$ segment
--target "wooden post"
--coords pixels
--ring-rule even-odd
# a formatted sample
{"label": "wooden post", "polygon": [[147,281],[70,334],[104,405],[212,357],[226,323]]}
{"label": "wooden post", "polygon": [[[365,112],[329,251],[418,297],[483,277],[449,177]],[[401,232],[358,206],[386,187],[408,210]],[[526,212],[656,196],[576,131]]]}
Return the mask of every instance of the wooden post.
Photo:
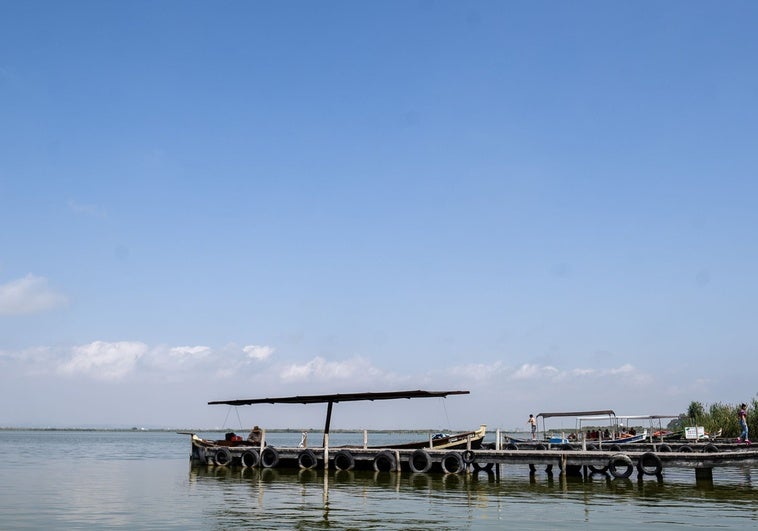
{"label": "wooden post", "polygon": [[261,432],[261,439],[260,441],[259,456],[262,452],[265,446],[266,430],[264,427]]}
{"label": "wooden post", "polygon": [[396,472],[400,472],[401,470],[401,466],[399,450],[395,450],[395,456],[396,468]]}
{"label": "wooden post", "polygon": [[368,433],[366,429],[364,429],[363,432],[363,449],[367,449],[368,443]]}
{"label": "wooden post", "polygon": [[695,468],[696,481],[713,481],[712,468],[708,467],[709,468]]}
{"label": "wooden post", "polygon": [[328,446],[329,442],[329,434],[325,432],[324,437],[323,454],[324,466],[324,470],[328,470],[329,466],[329,450]]}
{"label": "wooden post", "polygon": [[495,449],[499,451],[501,448],[501,436],[499,427],[496,431],[496,438]]}

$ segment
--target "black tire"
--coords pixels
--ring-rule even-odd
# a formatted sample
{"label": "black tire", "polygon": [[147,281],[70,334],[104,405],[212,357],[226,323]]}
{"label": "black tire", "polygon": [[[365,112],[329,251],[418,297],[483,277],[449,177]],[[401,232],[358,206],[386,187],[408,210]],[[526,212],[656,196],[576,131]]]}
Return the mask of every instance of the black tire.
{"label": "black tire", "polygon": [[340,450],[334,454],[333,463],[336,469],[342,471],[347,471],[352,470],[355,466],[355,460],[353,456],[349,451],[345,450]]}
{"label": "black tire", "polygon": [[381,452],[374,457],[373,463],[374,471],[381,472],[396,471],[396,464],[395,455],[390,451],[385,450]]}
{"label": "black tire", "polygon": [[662,470],[662,463],[660,458],[653,452],[645,452],[640,457],[637,466],[639,472],[646,475],[653,475],[657,476],[661,474]]}
{"label": "black tire", "polygon": [[494,463],[490,462],[482,464],[481,464],[476,461],[472,464],[474,470],[477,471],[483,471],[488,472],[492,471],[493,467],[494,467]]}
{"label": "black tire", "polygon": [[464,463],[468,465],[468,464],[472,464],[475,460],[476,459],[476,455],[473,450],[466,450],[461,453],[461,456]]}
{"label": "black tire", "polygon": [[465,468],[465,464],[463,458],[461,454],[456,452],[448,452],[445,456],[441,461],[441,465],[444,472],[450,474],[456,474],[462,472]]}
{"label": "black tire", "polygon": [[621,447],[617,444],[614,444],[609,447],[609,451],[619,452],[621,451]]}
{"label": "black tire", "polygon": [[662,444],[658,446],[658,452],[672,452],[672,448],[670,445],[666,444]]}
{"label": "black tire", "polygon": [[508,444],[505,447],[506,450],[518,450],[518,445],[515,443],[512,442]]}
{"label": "black tire", "polygon": [[590,444],[586,446],[586,451],[597,451],[598,449],[598,447],[594,444]]}
{"label": "black tire", "polygon": [[546,445],[542,443],[538,443],[535,447],[536,450],[545,450],[547,449]]}
{"label": "black tire", "polygon": [[692,453],[693,451],[692,447],[691,447],[687,445],[681,445],[677,450],[677,452],[684,453]]}
{"label": "black tire", "polygon": [[719,447],[712,443],[708,443],[703,449],[703,453],[718,453],[719,451]]}
{"label": "black tire", "polygon": [[316,455],[313,451],[309,449],[305,449],[300,452],[297,459],[299,467],[303,469],[311,469],[317,466],[318,460]]}
{"label": "black tire", "polygon": [[257,452],[253,450],[248,450],[243,452],[240,458],[241,467],[250,468],[257,466],[259,462],[259,456]]}
{"label": "black tire", "polygon": [[614,477],[623,479],[627,478],[632,474],[634,467],[631,459],[626,454],[616,454],[609,459],[608,469]]}
{"label": "black tire", "polygon": [[423,449],[416,449],[411,455],[408,462],[411,471],[415,473],[427,473],[431,468],[433,463],[431,458],[427,451]]}
{"label": "black tire", "polygon": [[219,466],[226,466],[231,464],[232,458],[232,454],[228,448],[222,447],[217,450],[214,457],[214,463]]}
{"label": "black tire", "polygon": [[599,467],[592,465],[587,466],[592,473],[601,474],[605,474],[608,470],[608,466]]}
{"label": "black tire", "polygon": [[279,453],[274,447],[270,446],[266,446],[262,451],[260,455],[260,464],[265,468],[273,468],[277,466],[279,462]]}
{"label": "black tire", "polygon": [[559,449],[565,451],[572,451],[575,449],[574,448],[571,444],[567,443],[566,443],[559,445]]}

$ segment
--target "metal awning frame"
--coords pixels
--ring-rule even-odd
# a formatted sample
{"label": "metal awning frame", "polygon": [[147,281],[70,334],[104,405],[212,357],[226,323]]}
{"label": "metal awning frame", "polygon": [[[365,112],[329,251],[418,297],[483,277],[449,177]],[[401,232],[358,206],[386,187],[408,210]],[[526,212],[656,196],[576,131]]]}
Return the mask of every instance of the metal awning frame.
{"label": "metal awning frame", "polygon": [[333,404],[338,402],[359,401],[367,401],[420,398],[444,398],[450,395],[468,394],[471,392],[458,390],[452,391],[434,391],[413,390],[409,391],[371,392],[313,395],[272,398],[225,400],[208,402],[209,405],[224,405],[237,406],[259,404],[303,404],[324,403],[328,404],[324,432],[324,439],[329,435]]}

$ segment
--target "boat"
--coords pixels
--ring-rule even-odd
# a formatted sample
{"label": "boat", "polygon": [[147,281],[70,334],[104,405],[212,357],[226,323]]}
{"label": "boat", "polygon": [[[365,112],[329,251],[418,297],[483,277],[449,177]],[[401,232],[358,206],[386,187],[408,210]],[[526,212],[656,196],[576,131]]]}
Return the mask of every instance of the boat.
{"label": "boat", "polygon": [[[220,405],[239,406],[257,404],[304,404],[327,403],[327,409],[322,447],[307,448],[305,432],[298,448],[274,448],[267,445],[264,430],[257,433],[255,427],[247,438],[228,431],[223,439],[205,439],[192,432],[177,432],[190,435],[192,448],[190,459],[193,464],[231,465],[272,467],[278,465],[281,456],[283,462],[294,462],[302,468],[310,468],[315,465],[318,459],[328,460],[330,450],[347,452],[346,447],[329,448],[329,436],[333,404],[340,402],[419,398],[446,397],[450,395],[469,394],[469,391],[414,391],[373,392],[296,396],[288,397],[226,400],[208,402],[209,405]],[[470,451],[481,448],[486,432],[486,425],[481,425],[478,429],[454,434],[439,433],[431,436],[428,440],[369,447],[366,443],[361,447],[350,449],[355,453],[371,453],[375,459],[378,454],[386,454],[388,450],[404,451],[417,450],[465,450]]]}
{"label": "boat", "polygon": [[[643,442],[651,436],[657,422],[657,431],[662,431],[661,420],[678,418],[678,415],[617,415],[614,410],[605,410],[538,413],[537,418],[542,420],[543,441],[555,445],[577,443],[619,445]],[[557,417],[570,417],[575,419],[575,430],[546,430],[546,419]],[[648,426],[642,427],[638,423],[643,420],[648,422]],[[636,427],[642,428],[642,433],[637,433]]]}
{"label": "boat", "polygon": [[477,430],[453,434],[439,433],[432,435],[429,440],[404,443],[393,444],[385,446],[371,446],[371,448],[416,449],[423,448],[439,450],[446,449],[480,449],[482,446],[482,442],[486,434],[486,425],[482,424]]}
{"label": "boat", "polygon": [[[611,416],[597,416],[577,417],[577,423],[578,431],[587,442],[601,441],[605,444],[617,445],[643,442],[651,437],[656,439],[656,433],[660,435],[663,431],[662,424],[663,419],[674,419],[680,417],[676,415],[621,415],[615,414]],[[610,433],[611,437],[602,437],[600,429],[584,430],[588,426],[598,428],[598,422],[602,426],[604,422],[608,422],[609,428],[603,431]],[[642,429],[642,433],[636,433],[635,425]],[[648,426],[641,426],[642,421],[646,421]]]}

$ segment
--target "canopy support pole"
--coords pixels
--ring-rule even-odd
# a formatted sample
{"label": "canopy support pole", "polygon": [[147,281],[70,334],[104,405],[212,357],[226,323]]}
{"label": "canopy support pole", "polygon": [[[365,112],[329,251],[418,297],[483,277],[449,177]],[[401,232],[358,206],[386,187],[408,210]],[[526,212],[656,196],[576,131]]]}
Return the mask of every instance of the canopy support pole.
{"label": "canopy support pole", "polygon": [[325,424],[324,431],[324,439],[323,446],[326,447],[327,443],[328,434],[329,434],[331,418],[333,403],[333,401],[329,401],[328,404]]}

